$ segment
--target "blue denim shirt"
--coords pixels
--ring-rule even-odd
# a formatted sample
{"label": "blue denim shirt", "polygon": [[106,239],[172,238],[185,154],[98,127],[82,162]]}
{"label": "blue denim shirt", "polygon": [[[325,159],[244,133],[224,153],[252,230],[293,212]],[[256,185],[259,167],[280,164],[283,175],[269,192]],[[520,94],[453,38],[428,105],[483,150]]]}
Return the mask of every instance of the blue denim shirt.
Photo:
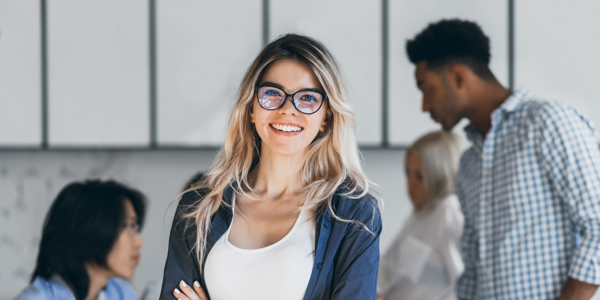
{"label": "blue denim shirt", "polygon": [[[48,281],[40,277],[36,277],[34,281],[13,300],[74,300],[76,299],[72,291],[64,280],[58,275],[53,275]],[[138,300],[138,298],[133,290],[127,282],[119,278],[113,278],[108,281],[106,286],[100,293],[97,299],[104,299],[109,300],[113,299],[128,300]]]}
{"label": "blue denim shirt", "polygon": [[[317,215],[315,238],[315,259],[310,279],[303,299],[376,299],[376,288],[379,259],[379,239],[382,227],[381,218],[376,199],[368,194],[362,198],[354,199],[343,196],[344,189],[340,187],[333,197],[332,205],[335,212],[340,218],[357,222],[342,222],[334,219],[329,210],[323,207]],[[205,282],[199,271],[199,265],[195,250],[192,250],[196,240],[196,228],[192,223],[186,231],[186,221],[181,218],[182,213],[189,212],[201,195],[191,192],[184,195],[180,201],[175,215],[170,235],[168,255],[166,262],[160,300],[175,299],[172,293],[182,279],[188,284],[198,280],[209,297]],[[229,228],[232,218],[232,212],[230,207],[222,205],[214,215],[208,237],[205,259],[216,242]],[[224,202],[231,204],[234,189],[228,188],[224,194]],[[367,231],[361,224],[366,225],[371,232]]]}

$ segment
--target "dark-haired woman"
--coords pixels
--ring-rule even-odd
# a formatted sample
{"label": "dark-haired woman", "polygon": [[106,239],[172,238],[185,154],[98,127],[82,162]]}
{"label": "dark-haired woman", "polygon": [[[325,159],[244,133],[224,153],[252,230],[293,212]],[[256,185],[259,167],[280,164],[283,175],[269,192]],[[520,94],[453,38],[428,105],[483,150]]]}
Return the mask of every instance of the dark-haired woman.
{"label": "dark-haired woman", "polygon": [[53,203],[48,213],[43,230],[37,262],[30,284],[16,299],[74,299],[78,300],[99,299],[138,299],[130,286],[123,280],[132,277],[139,260],[142,241],[139,231],[143,223],[145,212],[145,197],[139,192],[112,181],[89,181],[68,184],[59,194]]}

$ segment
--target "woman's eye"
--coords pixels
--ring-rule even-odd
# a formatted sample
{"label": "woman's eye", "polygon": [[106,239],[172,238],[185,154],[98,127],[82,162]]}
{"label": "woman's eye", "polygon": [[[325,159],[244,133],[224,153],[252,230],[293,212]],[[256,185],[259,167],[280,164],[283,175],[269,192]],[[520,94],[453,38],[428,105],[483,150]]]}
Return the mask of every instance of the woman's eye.
{"label": "woman's eye", "polygon": [[276,90],[267,90],[265,93],[265,95],[274,96],[278,96],[281,94]]}
{"label": "woman's eye", "polygon": [[135,233],[139,232],[139,225],[135,223],[131,223],[133,224],[128,224],[127,227],[131,232]]}
{"label": "woman's eye", "polygon": [[315,102],[317,101],[316,97],[312,96],[313,95],[305,94],[307,95],[303,95],[300,100],[305,101],[311,102]]}

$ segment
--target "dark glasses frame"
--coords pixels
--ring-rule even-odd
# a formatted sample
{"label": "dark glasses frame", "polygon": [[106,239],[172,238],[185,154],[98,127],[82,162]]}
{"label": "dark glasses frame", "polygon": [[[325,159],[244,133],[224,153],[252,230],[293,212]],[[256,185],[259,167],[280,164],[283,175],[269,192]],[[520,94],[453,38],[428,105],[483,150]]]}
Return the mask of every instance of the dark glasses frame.
{"label": "dark glasses frame", "polygon": [[[327,99],[327,94],[313,89],[303,89],[291,94],[286,93],[284,90],[279,87],[267,84],[263,84],[255,87],[254,92],[256,96],[258,102],[260,107],[266,110],[273,111],[279,109],[284,105],[288,98],[288,97],[292,99],[292,103],[296,110],[303,114],[311,115],[319,111],[323,104]],[[294,100],[294,96],[298,93],[307,91],[314,92],[320,94],[323,98],[318,108],[314,112],[308,113],[301,111],[297,106]],[[258,90],[263,87],[275,88],[279,90],[285,94],[285,98],[279,106],[275,108],[267,108],[263,107],[258,96]]]}

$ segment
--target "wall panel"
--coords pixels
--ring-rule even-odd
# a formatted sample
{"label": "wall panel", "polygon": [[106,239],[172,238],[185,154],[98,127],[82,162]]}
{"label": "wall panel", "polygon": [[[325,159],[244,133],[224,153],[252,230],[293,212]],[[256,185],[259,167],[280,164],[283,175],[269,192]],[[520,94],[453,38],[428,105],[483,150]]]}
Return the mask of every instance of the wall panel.
{"label": "wall panel", "polygon": [[116,0],[92,1],[63,0],[65,1],[47,1],[48,17],[49,142],[51,147],[115,147],[148,146],[150,137],[149,130],[149,22],[148,1],[120,1]]}
{"label": "wall panel", "polygon": [[41,86],[41,36],[40,1],[0,1],[0,147],[33,147],[40,146],[42,137],[41,101],[42,97]]}

